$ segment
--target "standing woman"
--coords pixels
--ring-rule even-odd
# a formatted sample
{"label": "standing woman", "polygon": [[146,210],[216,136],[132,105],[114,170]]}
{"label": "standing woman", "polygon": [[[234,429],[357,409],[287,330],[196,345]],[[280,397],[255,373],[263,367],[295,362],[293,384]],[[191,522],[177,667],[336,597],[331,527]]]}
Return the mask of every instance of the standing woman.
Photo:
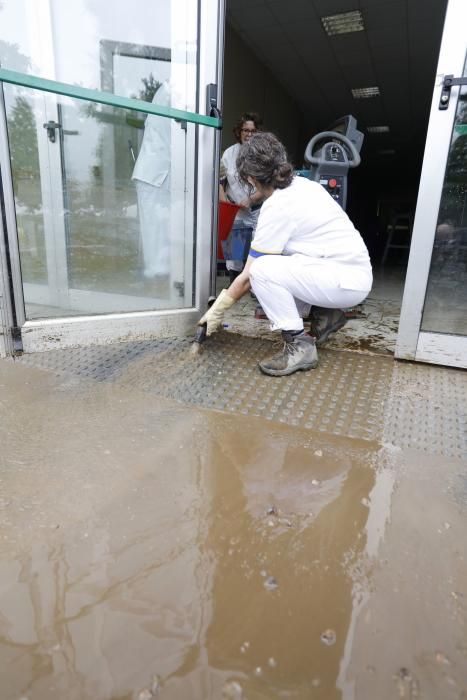
{"label": "standing woman", "polygon": [[304,333],[303,317],[308,316],[311,304],[329,309],[328,326],[321,329],[324,334],[333,327],[333,310],[353,307],[365,299],[372,287],[372,269],[367,249],[360,235],[344,211],[320,184],[294,175],[284,147],[272,133],[260,133],[253,136],[241,147],[237,160],[238,176],[257,191],[264,200],[247,262],[243,271],[227,290],[223,290],[209,311],[198,322],[206,323],[208,336],[217,330],[222,322],[224,313],[251,287],[271,323],[271,330],[281,330],[284,343],[283,351],[258,363],[264,373],[275,376],[289,375],[299,370],[307,370],[318,366],[318,357],[314,338]]}
{"label": "standing woman", "polygon": [[245,112],[238,120],[233,130],[236,143],[225,150],[222,156],[220,166],[220,178],[219,199],[237,204],[241,207],[235,218],[233,226],[226,243],[226,264],[231,284],[243,268],[245,260],[258,219],[261,197],[256,193],[252,193],[251,188],[239,178],[236,164],[241,145],[247,142],[260,128],[262,122],[258,114],[251,112]]}

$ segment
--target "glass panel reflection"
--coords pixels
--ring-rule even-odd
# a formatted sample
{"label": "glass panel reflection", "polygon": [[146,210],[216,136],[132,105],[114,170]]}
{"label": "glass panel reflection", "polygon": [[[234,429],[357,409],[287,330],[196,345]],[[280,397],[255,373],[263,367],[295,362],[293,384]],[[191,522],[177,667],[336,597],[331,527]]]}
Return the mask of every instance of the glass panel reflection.
{"label": "glass panel reflection", "polygon": [[[191,307],[193,302],[195,126],[152,115],[62,97],[30,89],[4,85],[26,315],[28,319],[34,318]],[[196,101],[197,32],[196,5],[187,0],[160,0],[149,4],[144,0],[109,5],[105,0],[78,0],[69,7],[56,0],[47,0],[48,12],[24,0],[4,0],[0,5],[1,38],[0,62],[3,67],[194,112]]]}
{"label": "glass panel reflection", "polygon": [[[460,93],[442,193],[424,309],[421,330],[427,331],[460,335],[467,335],[467,173],[467,88],[463,87]],[[467,76],[467,62],[463,73]]]}
{"label": "glass panel reflection", "polygon": [[47,267],[44,231],[44,221],[42,213],[41,176],[38,149],[36,117],[33,102],[25,90],[12,90],[5,86],[5,100],[8,117],[9,143],[13,184],[15,195],[17,224],[23,280],[28,283],[47,284]]}

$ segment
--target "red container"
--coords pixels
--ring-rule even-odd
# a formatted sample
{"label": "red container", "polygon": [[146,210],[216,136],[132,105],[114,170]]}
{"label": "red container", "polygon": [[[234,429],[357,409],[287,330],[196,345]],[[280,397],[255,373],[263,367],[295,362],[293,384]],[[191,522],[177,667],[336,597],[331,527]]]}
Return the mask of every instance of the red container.
{"label": "red container", "polygon": [[217,258],[221,260],[224,259],[221,242],[226,240],[232,228],[235,217],[240,208],[238,205],[232,203],[219,201],[218,218],[218,227],[217,250]]}

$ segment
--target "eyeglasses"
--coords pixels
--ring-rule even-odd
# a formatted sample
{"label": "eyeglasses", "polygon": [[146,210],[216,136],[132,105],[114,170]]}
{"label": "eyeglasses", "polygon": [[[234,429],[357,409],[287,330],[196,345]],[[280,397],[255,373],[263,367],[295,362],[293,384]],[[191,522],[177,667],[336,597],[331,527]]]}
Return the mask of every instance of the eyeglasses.
{"label": "eyeglasses", "polygon": [[256,133],[257,130],[256,129],[252,129],[242,128],[241,131],[242,133],[247,134],[252,134]]}

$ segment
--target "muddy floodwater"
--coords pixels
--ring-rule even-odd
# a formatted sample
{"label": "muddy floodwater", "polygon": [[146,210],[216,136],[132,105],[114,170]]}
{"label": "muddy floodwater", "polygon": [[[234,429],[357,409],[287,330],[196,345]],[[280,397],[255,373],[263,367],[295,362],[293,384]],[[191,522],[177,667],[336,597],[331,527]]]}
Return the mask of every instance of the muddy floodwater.
{"label": "muddy floodwater", "polygon": [[0,366],[0,700],[306,700],[467,699],[467,463],[375,442],[358,441],[290,427],[262,419],[183,406],[116,384],[66,382],[45,372],[4,362]]}

